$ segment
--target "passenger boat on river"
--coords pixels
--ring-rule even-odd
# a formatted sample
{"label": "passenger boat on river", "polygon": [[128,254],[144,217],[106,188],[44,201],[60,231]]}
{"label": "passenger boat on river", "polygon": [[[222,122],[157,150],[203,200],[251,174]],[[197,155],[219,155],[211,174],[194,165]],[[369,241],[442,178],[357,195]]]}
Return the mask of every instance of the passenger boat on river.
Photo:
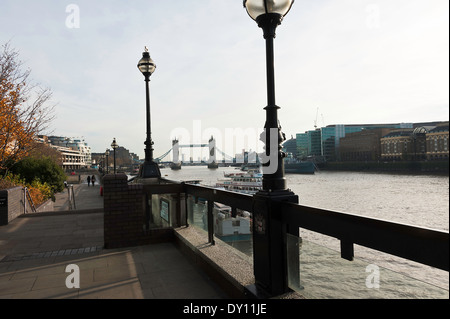
{"label": "passenger boat on river", "polygon": [[216,188],[224,189],[226,190],[248,194],[254,194],[260,190],[262,190],[262,174],[257,170],[250,170],[246,172],[228,173],[224,173],[224,179],[218,180],[216,184]]}

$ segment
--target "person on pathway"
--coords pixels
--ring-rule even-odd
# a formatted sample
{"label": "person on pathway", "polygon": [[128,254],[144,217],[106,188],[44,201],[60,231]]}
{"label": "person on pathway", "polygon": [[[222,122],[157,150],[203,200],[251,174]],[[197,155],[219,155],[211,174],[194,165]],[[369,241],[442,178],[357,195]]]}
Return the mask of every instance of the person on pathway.
{"label": "person on pathway", "polygon": [[92,183],[93,187],[95,182],[95,177],[93,174],[91,179]]}
{"label": "person on pathway", "polygon": [[89,175],[87,178],[88,188],[90,186],[91,178]]}

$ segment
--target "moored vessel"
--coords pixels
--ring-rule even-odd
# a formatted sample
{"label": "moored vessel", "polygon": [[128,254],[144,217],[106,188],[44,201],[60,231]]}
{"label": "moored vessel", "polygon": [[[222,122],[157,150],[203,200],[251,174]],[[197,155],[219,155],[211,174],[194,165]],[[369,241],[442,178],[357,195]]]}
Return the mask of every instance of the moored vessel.
{"label": "moored vessel", "polygon": [[314,163],[310,161],[285,161],[284,166],[285,173],[298,174],[314,174],[316,169],[316,167]]}
{"label": "moored vessel", "polygon": [[244,211],[239,211],[235,217],[232,216],[232,210],[229,206],[218,203],[214,203],[213,216],[214,214],[214,235],[218,237],[222,240],[226,242],[233,241],[242,241],[251,239],[251,213]]}
{"label": "moored vessel", "polygon": [[220,188],[231,191],[248,194],[255,194],[257,191],[262,190],[262,174],[257,170],[250,170],[246,172],[232,173],[224,173],[224,179],[218,180],[216,184],[216,188]]}

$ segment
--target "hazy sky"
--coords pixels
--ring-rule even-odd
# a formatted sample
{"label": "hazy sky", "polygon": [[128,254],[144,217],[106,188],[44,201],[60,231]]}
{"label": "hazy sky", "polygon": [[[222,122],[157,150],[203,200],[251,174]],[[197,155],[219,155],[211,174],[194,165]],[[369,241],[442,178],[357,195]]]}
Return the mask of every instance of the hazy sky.
{"label": "hazy sky", "polygon": [[[52,126],[54,135],[83,137],[95,152],[104,152],[115,137],[120,145],[143,157],[146,134],[144,78],[136,66],[146,45],[157,66],[150,83],[152,137],[157,158],[171,148],[171,139],[177,137],[188,143],[206,143],[211,134],[216,135],[218,147],[232,156],[243,148],[256,148],[257,136],[264,124],[266,100],[265,45],[261,30],[247,14],[240,0],[99,0],[81,1],[41,0],[0,0],[0,44],[8,43],[20,52],[20,58],[32,71],[32,79],[53,90],[57,117]],[[291,10],[277,29],[275,49],[276,102],[280,106],[279,117],[283,131],[288,137],[314,128],[317,113],[317,125],[441,121],[449,120],[449,0],[296,0]]]}

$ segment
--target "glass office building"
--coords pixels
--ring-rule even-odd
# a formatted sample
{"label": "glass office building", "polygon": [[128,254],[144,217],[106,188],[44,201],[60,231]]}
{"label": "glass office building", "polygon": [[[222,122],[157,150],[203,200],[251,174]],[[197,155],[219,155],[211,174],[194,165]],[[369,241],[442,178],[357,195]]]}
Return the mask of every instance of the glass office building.
{"label": "glass office building", "polygon": [[346,134],[357,132],[364,130],[379,128],[413,128],[413,123],[398,123],[396,124],[372,124],[350,125],[338,124],[340,125],[330,125],[326,127],[297,134],[296,135],[297,150],[299,158],[305,158],[309,156],[317,157],[318,156],[322,156],[327,161],[339,160],[339,145],[340,139],[346,136]]}
{"label": "glass office building", "polygon": [[297,154],[298,158],[303,159],[307,157],[309,153],[308,142],[308,137],[307,133],[298,133],[300,134],[296,134],[296,138]]}
{"label": "glass office building", "polygon": [[[321,140],[322,154],[326,160],[335,160],[336,158],[336,136],[337,136],[335,127],[323,127],[325,128],[321,128]],[[339,144],[339,137],[337,140]]]}

